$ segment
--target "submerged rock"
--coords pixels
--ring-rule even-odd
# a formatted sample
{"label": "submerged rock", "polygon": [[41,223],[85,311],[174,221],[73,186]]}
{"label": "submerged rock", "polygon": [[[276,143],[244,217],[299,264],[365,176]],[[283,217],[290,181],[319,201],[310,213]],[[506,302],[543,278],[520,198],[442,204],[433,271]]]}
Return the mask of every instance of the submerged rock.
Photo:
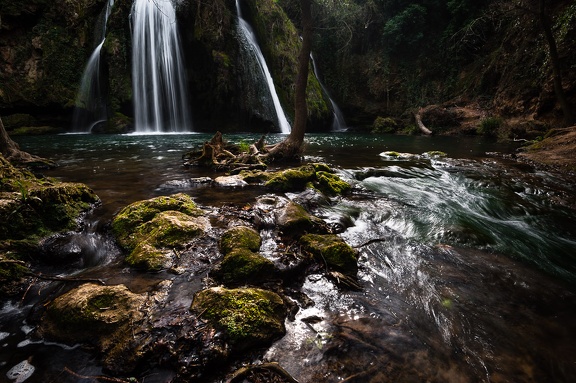
{"label": "submerged rock", "polygon": [[324,263],[329,269],[337,271],[347,275],[356,276],[358,270],[357,257],[356,251],[351,247],[341,238],[336,235],[328,235],[308,234],[301,237],[299,242],[304,250],[312,254],[320,263]]}
{"label": "submerged rock", "polygon": [[271,291],[255,288],[228,289],[220,287],[214,287],[199,292],[195,295],[190,309],[198,314],[200,318],[204,319],[214,328],[225,333],[234,351],[241,351],[256,346],[267,345],[285,334],[284,320],[287,314],[286,308],[282,299],[279,295]]}

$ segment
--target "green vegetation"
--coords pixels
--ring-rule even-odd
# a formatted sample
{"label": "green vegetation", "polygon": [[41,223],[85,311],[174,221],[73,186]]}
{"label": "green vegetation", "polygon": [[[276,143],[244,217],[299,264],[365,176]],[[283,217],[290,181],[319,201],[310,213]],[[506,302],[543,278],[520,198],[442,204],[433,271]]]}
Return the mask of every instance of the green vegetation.
{"label": "green vegetation", "polygon": [[488,117],[480,121],[480,125],[477,130],[478,134],[488,137],[496,137],[500,128],[502,124],[502,119],[498,117]]}
{"label": "green vegetation", "polygon": [[257,345],[267,344],[285,333],[284,322],[286,311],[282,299],[275,292],[254,288],[228,289],[217,287],[204,290],[197,293],[194,298],[191,309],[217,329],[224,331],[229,338],[231,345],[238,351]]}
{"label": "green vegetation", "polygon": [[246,226],[238,226],[230,229],[225,232],[220,239],[220,249],[223,254],[228,254],[233,250],[239,248],[246,249],[252,251],[258,251],[262,242],[260,235],[256,230]]}
{"label": "green vegetation", "polygon": [[135,202],[121,210],[114,218],[112,222],[112,232],[120,245],[129,252],[126,261],[129,265],[151,271],[157,271],[170,266],[173,251],[180,248],[197,236],[203,234],[208,226],[208,222],[201,210],[197,208],[191,197],[182,193],[169,196],[163,196],[147,200]]}
{"label": "green vegetation", "polygon": [[325,265],[328,269],[340,271],[342,273],[355,276],[358,269],[356,252],[345,242],[339,236],[332,235],[306,234],[300,238],[299,242],[304,250],[308,252],[314,256],[318,262]]}

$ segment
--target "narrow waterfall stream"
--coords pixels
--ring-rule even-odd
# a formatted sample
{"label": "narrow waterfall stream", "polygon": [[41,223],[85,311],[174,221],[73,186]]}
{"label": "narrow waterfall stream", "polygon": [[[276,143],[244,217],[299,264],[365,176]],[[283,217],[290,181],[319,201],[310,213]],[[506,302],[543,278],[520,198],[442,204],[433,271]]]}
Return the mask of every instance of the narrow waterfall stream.
{"label": "narrow waterfall stream", "polygon": [[244,18],[243,18],[240,5],[239,0],[236,0],[236,8],[238,16],[238,27],[242,36],[247,40],[250,50],[256,57],[261,71],[267,84],[276,114],[281,133],[285,134],[290,133],[291,128],[284,112],[274,85],[273,79],[261,50],[257,41],[256,36],[252,28]]}
{"label": "narrow waterfall stream", "polygon": [[135,0],[132,9],[132,72],[135,121],[135,128],[137,133],[167,132],[188,132],[192,130],[186,86],[185,72],[178,31],[175,10],[171,0]]}
{"label": "narrow waterfall stream", "polygon": [[311,54],[310,57],[313,67],[314,73],[324,93],[329,99],[332,109],[333,114],[332,131],[344,131],[348,128],[343,114],[341,110],[335,101],[334,101],[324,83],[321,79],[319,71],[315,60],[313,54]]}
{"label": "narrow waterfall stream", "polygon": [[72,127],[72,132],[83,133],[89,133],[98,124],[106,121],[108,117],[107,100],[106,89],[101,79],[100,60],[101,50],[104,44],[106,37],[107,22],[111,11],[114,4],[114,0],[108,0],[100,18],[100,25],[98,37],[99,43],[91,55],[85,67],[81,80],[81,84],[76,99]]}

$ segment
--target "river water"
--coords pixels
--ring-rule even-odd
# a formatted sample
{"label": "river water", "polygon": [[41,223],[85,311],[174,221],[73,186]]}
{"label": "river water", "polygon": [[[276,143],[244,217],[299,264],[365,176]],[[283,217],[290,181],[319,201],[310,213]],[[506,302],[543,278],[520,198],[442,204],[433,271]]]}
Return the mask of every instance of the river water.
{"label": "river water", "polygon": [[[336,167],[340,175],[356,186],[353,193],[313,212],[331,224],[345,224],[341,236],[360,252],[360,291],[340,291],[320,274],[307,277],[301,290],[315,303],[299,311],[294,321],[287,321],[287,335],[267,350],[262,359],[276,361],[301,382],[576,382],[576,213],[573,209],[576,186],[575,179],[534,169],[492,153],[512,153],[517,147],[468,137],[428,137],[333,134],[309,134],[305,154],[308,161],[324,161]],[[44,173],[67,181],[83,182],[92,187],[104,202],[89,219],[105,223],[122,207],[137,200],[183,191],[192,195],[201,206],[251,203],[261,190],[188,186],[191,178],[220,175],[210,171],[182,167],[182,153],[210,139],[209,134],[182,135],[121,135],[117,136],[71,135],[16,138],[22,149],[58,161],[61,167]],[[28,338],[27,306],[17,300],[0,306],[0,382],[17,363],[29,361],[36,369],[26,382],[87,382],[62,371],[66,366],[91,376],[102,372],[91,354],[85,350],[47,343],[35,343]],[[235,134],[224,137],[232,142],[255,141],[259,136]],[[421,154],[435,149],[448,154],[438,159]],[[386,157],[379,154],[392,150],[413,155]],[[146,378],[147,383],[166,381],[168,375]],[[100,272],[123,272],[119,269],[107,269],[99,264]],[[267,137],[271,143],[282,139],[282,134]]]}

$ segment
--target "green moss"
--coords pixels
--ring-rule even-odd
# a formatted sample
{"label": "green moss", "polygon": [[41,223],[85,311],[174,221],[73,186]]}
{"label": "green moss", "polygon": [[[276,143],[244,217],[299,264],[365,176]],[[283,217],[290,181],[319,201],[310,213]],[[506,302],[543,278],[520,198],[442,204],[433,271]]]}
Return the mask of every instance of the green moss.
{"label": "green moss", "polygon": [[338,176],[334,174],[325,172],[317,172],[316,175],[317,175],[318,183],[317,188],[321,191],[329,195],[339,195],[345,193],[351,189],[351,185],[343,180]]}
{"label": "green moss", "polygon": [[335,235],[328,235],[308,234],[301,237],[299,242],[304,250],[312,254],[319,262],[323,263],[328,267],[349,275],[355,275],[358,269],[357,262],[357,254],[352,248],[339,237]]}
{"label": "green moss", "polygon": [[148,271],[159,271],[168,268],[170,265],[171,260],[169,255],[169,251],[159,249],[146,242],[140,242],[130,253],[126,258],[125,261],[130,266]]}
{"label": "green moss", "polygon": [[232,284],[255,283],[268,279],[275,274],[275,268],[273,263],[261,255],[245,248],[237,248],[226,254],[223,260],[213,272],[214,276],[226,284]]}
{"label": "green moss", "polygon": [[177,211],[165,211],[157,214],[153,219],[138,226],[135,230],[126,247],[131,248],[135,247],[138,243],[146,241],[156,247],[173,248],[180,248],[184,244],[204,232],[204,225],[188,215]]}
{"label": "green moss", "polygon": [[251,251],[258,251],[262,242],[260,235],[256,230],[246,226],[237,226],[226,231],[222,236],[220,240],[220,249],[224,255],[235,249],[247,249]]}
{"label": "green moss", "polygon": [[286,311],[282,299],[276,294],[270,291],[254,288],[228,289],[217,287],[201,291],[195,295],[191,309],[196,312],[204,319],[210,322],[212,326],[225,332],[229,338],[232,345],[240,350],[252,346],[270,342],[285,333],[284,322]]}
{"label": "green moss", "polygon": [[197,208],[191,197],[182,193],[169,196],[164,196],[133,203],[125,208],[113,219],[112,230],[118,243],[126,250],[130,252],[126,259],[127,264],[150,271],[156,271],[168,267],[171,262],[171,251],[182,247],[195,237],[203,233],[208,225],[208,221],[203,217],[198,217],[204,213]]}
{"label": "green moss", "polygon": [[285,170],[277,173],[268,180],[265,184],[265,186],[278,191],[291,191],[304,189],[307,183],[315,178],[315,171],[313,166],[306,165],[298,168]]}
{"label": "green moss", "polygon": [[123,247],[130,248],[134,247],[134,241],[130,238],[140,225],[153,219],[159,213],[165,211],[177,211],[195,217],[202,215],[203,213],[196,205],[190,196],[183,193],[179,193],[171,196],[163,196],[136,202],[122,209],[114,218],[112,224],[112,231],[118,241]]}
{"label": "green moss", "polygon": [[448,155],[444,152],[440,151],[429,151],[422,154],[427,157],[434,157],[438,158],[441,157],[445,157]]}
{"label": "green moss", "polygon": [[27,126],[18,128],[11,132],[11,136],[35,135],[41,135],[56,134],[63,133],[64,129],[58,127],[46,126]]}
{"label": "green moss", "polygon": [[384,133],[388,134],[395,133],[398,128],[397,124],[395,120],[389,117],[383,118],[385,117],[377,117],[372,126],[372,133]]}

